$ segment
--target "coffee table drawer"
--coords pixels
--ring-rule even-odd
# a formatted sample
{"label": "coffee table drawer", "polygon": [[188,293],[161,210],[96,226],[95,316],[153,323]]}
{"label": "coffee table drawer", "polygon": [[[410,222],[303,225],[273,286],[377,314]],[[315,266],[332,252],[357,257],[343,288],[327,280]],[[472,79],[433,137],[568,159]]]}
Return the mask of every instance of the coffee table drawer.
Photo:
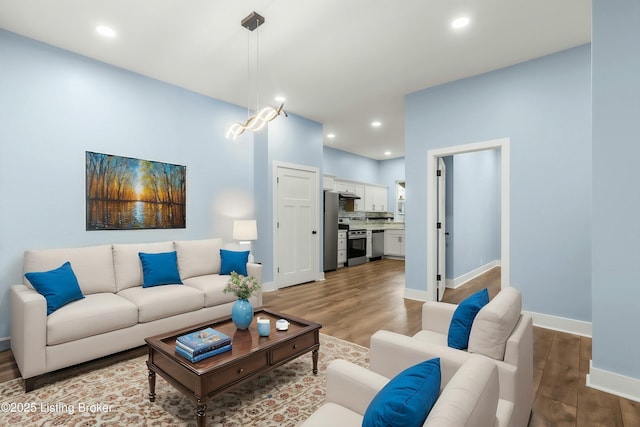
{"label": "coffee table drawer", "polygon": [[316,344],[315,338],[314,334],[306,334],[287,342],[282,345],[277,347],[272,350],[272,363],[274,364],[291,357],[298,355],[307,351]]}
{"label": "coffee table drawer", "polygon": [[263,352],[244,358],[240,361],[217,371],[214,377],[215,379],[216,388],[220,388],[242,379],[251,374],[259,371],[268,366],[268,361],[267,354]]}

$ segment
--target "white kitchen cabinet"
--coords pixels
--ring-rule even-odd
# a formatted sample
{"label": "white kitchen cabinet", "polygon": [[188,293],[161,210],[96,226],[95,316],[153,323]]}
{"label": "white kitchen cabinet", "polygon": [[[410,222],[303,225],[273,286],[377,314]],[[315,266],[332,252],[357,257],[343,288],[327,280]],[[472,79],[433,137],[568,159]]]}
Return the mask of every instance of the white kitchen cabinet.
{"label": "white kitchen cabinet", "polygon": [[384,256],[390,256],[405,257],[405,230],[385,230],[384,235]]}
{"label": "white kitchen cabinet", "polygon": [[371,185],[365,185],[365,211],[378,212],[388,212],[387,200],[388,190],[386,187]]}
{"label": "white kitchen cabinet", "polygon": [[350,181],[335,180],[336,186],[336,191],[340,192],[353,193],[355,192],[355,183]]}
{"label": "white kitchen cabinet", "polygon": [[339,267],[344,266],[347,261],[347,231],[338,231],[338,243],[337,262]]}
{"label": "white kitchen cabinet", "polygon": [[365,185],[356,183],[355,185],[354,183],[354,193],[358,196],[361,198],[359,199],[354,200],[354,211],[358,212],[362,212],[365,211]]}
{"label": "white kitchen cabinet", "polygon": [[323,178],[323,188],[324,190],[335,191],[336,188],[335,177],[331,175],[324,175]]}

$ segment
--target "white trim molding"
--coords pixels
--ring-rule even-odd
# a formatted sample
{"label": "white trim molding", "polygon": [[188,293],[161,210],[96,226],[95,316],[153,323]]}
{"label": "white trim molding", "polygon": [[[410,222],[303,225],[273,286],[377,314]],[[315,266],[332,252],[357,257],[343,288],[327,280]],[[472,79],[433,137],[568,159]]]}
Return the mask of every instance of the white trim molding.
{"label": "white trim molding", "polygon": [[278,290],[274,281],[270,282],[266,282],[262,284],[262,291],[265,292],[272,292]]}
{"label": "white trim molding", "polygon": [[404,292],[404,298],[413,300],[422,301],[424,302],[428,300],[428,292],[425,290],[419,290],[408,288],[405,287]]}
{"label": "white trim molding", "polygon": [[473,279],[487,272],[495,267],[500,266],[500,260],[495,260],[488,263],[466,273],[454,279],[445,279],[446,287],[451,289],[455,289],[463,285]]}
{"label": "white trim molding", "polygon": [[590,361],[590,373],[586,375],[586,384],[587,386],[601,391],[619,396],[633,401],[640,402],[640,379],[629,377],[623,375],[593,367],[593,361]]}
{"label": "white trim molding", "polygon": [[[502,267],[501,272],[501,288],[510,286],[510,137],[499,139],[444,148],[428,150],[427,155],[427,176],[426,197],[427,203],[426,220],[427,230],[436,230],[437,185],[436,174],[438,158],[457,154],[496,149],[501,149],[501,251],[500,255]],[[426,260],[427,298],[431,301],[436,301],[436,279],[437,251],[435,233],[429,232],[427,236]],[[405,295],[409,294],[409,289],[405,289]]]}
{"label": "white trim molding", "polygon": [[531,315],[534,325],[539,327],[591,338],[592,336],[592,323],[583,321],[534,312],[522,311]]}

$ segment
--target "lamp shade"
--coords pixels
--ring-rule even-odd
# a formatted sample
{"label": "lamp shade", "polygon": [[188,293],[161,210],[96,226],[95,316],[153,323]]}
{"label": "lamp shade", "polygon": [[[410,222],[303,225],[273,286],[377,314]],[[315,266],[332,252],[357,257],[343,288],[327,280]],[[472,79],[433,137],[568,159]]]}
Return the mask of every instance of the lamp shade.
{"label": "lamp shade", "polygon": [[247,241],[257,240],[257,224],[256,220],[234,220],[233,232],[233,236],[232,236],[234,240]]}

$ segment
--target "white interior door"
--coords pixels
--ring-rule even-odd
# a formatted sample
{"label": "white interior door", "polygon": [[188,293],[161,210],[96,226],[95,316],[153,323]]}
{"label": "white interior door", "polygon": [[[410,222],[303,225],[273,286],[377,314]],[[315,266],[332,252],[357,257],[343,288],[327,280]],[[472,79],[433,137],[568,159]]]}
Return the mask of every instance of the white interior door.
{"label": "white interior door", "polygon": [[442,158],[438,158],[437,187],[438,192],[437,205],[437,270],[436,274],[437,292],[437,301],[442,301],[446,287],[446,226],[445,208],[446,196],[446,171],[445,164]]}
{"label": "white interior door", "polygon": [[276,220],[277,246],[276,273],[277,287],[283,287],[308,282],[315,280],[318,269],[319,223],[318,214],[318,174],[314,171],[277,166],[276,194],[277,204]]}

